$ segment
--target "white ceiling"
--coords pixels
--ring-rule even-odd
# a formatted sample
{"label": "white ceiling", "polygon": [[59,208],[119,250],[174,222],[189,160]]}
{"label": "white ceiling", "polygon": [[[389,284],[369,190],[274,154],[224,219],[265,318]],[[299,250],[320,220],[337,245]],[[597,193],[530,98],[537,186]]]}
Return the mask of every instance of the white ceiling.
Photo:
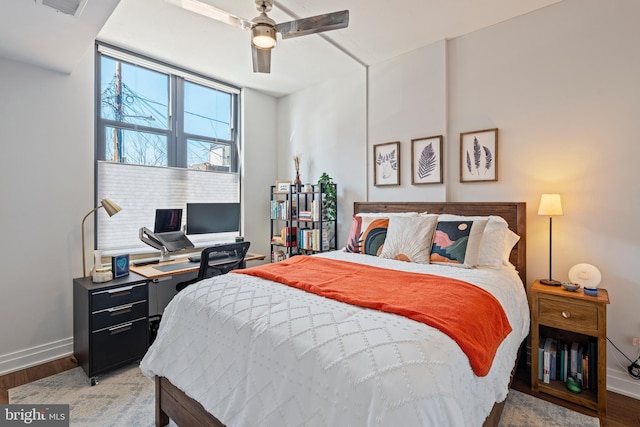
{"label": "white ceiling", "polygon": [[[179,8],[161,0],[88,0],[83,12],[76,18],[59,13],[48,7],[37,4],[35,0],[2,0],[0,7],[0,56],[70,74],[95,38],[178,65],[242,87],[249,87],[277,96],[288,94],[332,77],[378,63],[440,40],[456,37],[555,3],[562,0],[401,0],[393,2],[374,0],[278,0],[269,16],[277,22],[347,9],[351,12],[349,28],[322,33],[343,48],[346,54],[318,35],[312,35],[286,40],[278,39],[278,44],[272,53],[271,74],[252,73],[249,33]],[[250,19],[258,15],[253,0],[205,0],[210,4],[241,17]],[[278,3],[298,16],[291,17],[278,9]]]}

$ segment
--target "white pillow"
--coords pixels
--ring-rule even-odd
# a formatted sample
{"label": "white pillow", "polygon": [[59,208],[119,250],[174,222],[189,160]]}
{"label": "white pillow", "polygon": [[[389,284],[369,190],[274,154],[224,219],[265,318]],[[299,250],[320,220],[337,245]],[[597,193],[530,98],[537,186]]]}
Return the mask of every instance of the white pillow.
{"label": "white pillow", "polygon": [[520,239],[520,236],[519,236],[511,230],[507,228],[505,235],[504,245],[503,252],[503,264],[507,266],[512,266],[510,259],[510,255],[513,248]]}
{"label": "white pillow", "polygon": [[386,237],[380,257],[418,263],[428,264],[433,234],[438,217],[437,215],[423,215],[414,217],[406,216],[390,216]]}
{"label": "white pillow", "polygon": [[495,269],[499,269],[503,266],[505,246],[505,238],[508,227],[506,220],[499,216],[466,216],[446,214],[441,214],[440,220],[450,221],[477,220],[488,220],[484,230],[480,244],[477,266],[487,267]]}

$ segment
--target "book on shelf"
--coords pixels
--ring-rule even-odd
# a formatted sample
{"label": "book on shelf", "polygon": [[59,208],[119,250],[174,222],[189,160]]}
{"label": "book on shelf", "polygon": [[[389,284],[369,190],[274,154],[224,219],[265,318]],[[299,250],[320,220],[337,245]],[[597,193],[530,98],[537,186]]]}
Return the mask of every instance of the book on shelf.
{"label": "book on shelf", "polygon": [[270,213],[271,219],[290,220],[292,216],[296,216],[296,205],[295,201],[283,200],[271,200]]}
{"label": "book on shelf", "polygon": [[596,340],[594,337],[590,337],[588,344],[589,367],[588,376],[588,389],[593,392],[595,392],[597,385],[596,373],[597,361],[597,353],[596,349],[597,347]]}
{"label": "book on shelf", "polygon": [[543,359],[543,382],[549,384],[551,378],[550,374],[551,366],[551,344],[553,343],[553,339],[548,336],[545,340],[543,350],[544,348]]}
{"label": "book on shelf", "polygon": [[272,244],[276,244],[281,245],[283,242],[281,235],[274,235],[273,237],[272,235],[271,242]]}
{"label": "book on shelf", "polygon": [[577,370],[576,378],[579,382],[580,384],[584,384],[583,373],[583,365],[584,349],[582,345],[579,345],[577,354],[576,358]]}
{"label": "book on shelf", "polygon": [[298,220],[301,221],[311,221],[313,220],[312,215],[312,211],[300,211],[298,214]]}
{"label": "book on shelf", "polygon": [[544,377],[544,352],[543,343],[538,349],[538,380],[542,381]]}
{"label": "book on shelf", "polygon": [[578,346],[579,346],[578,342],[574,341],[571,346],[570,359],[570,375],[575,378],[576,378],[577,372],[577,362]]}
{"label": "book on shelf", "polygon": [[303,249],[318,251],[325,251],[329,249],[328,242],[328,233],[326,229],[321,230],[319,229],[301,229],[299,232],[298,243],[299,241],[299,246]]}

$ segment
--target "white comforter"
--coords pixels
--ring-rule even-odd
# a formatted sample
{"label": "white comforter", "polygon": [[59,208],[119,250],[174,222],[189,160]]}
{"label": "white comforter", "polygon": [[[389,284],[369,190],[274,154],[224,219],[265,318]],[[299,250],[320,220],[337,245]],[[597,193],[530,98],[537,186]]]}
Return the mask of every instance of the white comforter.
{"label": "white comforter", "polygon": [[513,330],[500,346],[489,374],[483,378],[475,376],[465,355],[453,340],[436,329],[398,315],[353,306],[262,279],[240,274],[229,274],[208,279],[188,287],[174,298],[165,310],[157,338],[142,361],[141,368],[146,377],[165,376],[228,426],[456,426],[481,426],[495,402],[506,399],[509,379],[519,345],[528,333],[529,317],[526,294],[515,270],[468,269],[410,263],[336,251],[318,255],[388,268],[444,275],[470,282],[492,293],[502,305]]}

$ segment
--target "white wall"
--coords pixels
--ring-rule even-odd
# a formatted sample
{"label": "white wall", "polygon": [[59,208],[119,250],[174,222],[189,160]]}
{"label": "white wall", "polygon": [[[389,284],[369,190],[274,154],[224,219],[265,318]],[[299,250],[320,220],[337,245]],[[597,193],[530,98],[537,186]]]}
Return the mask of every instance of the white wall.
{"label": "white wall", "polygon": [[244,89],[242,93],[243,127],[242,156],[242,201],[244,212],[243,232],[246,240],[251,242],[250,251],[256,253],[265,254],[265,262],[270,261],[270,235],[269,224],[270,210],[269,187],[277,178],[277,150],[276,146],[277,112],[277,99],[250,89]]}
{"label": "white wall", "polygon": [[[369,70],[369,135],[367,155],[369,160],[368,181],[369,201],[444,201],[446,196],[445,184],[411,185],[411,140],[415,139],[440,135],[444,137],[444,146],[450,143],[447,133],[446,62],[446,43],[442,41],[413,51],[389,61],[371,66]],[[400,141],[400,186],[373,186],[373,149],[374,145],[396,141]]]}
{"label": "white wall", "polygon": [[316,183],[324,171],[333,178],[338,187],[338,247],[345,246],[351,224],[351,216],[353,212],[353,202],[363,200],[366,196],[366,71],[363,66],[362,70],[346,75],[342,78],[320,84],[279,99],[278,104],[278,180],[295,180],[294,155],[301,155],[300,175],[303,183]]}
{"label": "white wall", "polygon": [[[3,152],[0,158],[0,199],[4,208],[0,211],[3,237],[0,252],[0,269],[2,273],[0,307],[0,372],[56,357],[72,351],[72,278],[81,275],[80,227],[82,218],[93,207],[94,93],[93,54],[88,45],[88,51],[75,71],[69,76],[14,62],[0,59],[0,91],[2,98],[0,105],[0,123]],[[93,236],[93,226],[87,221],[87,235]]]}

